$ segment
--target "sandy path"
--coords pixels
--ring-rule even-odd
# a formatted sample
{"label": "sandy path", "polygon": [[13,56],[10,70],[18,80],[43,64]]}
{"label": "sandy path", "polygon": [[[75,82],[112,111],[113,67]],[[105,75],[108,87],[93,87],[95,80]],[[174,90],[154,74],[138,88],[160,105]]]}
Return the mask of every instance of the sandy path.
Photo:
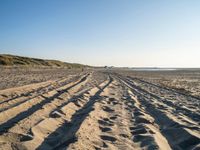
{"label": "sandy path", "polygon": [[198,105],[198,99],[174,91],[168,90],[164,87],[160,87],[138,79],[116,74],[109,72],[99,73],[95,72],[82,73],[77,75],[56,80],[49,81],[0,91],[0,95],[4,95],[0,102],[0,149],[42,149],[75,149],[81,150],[86,149],[90,150],[93,149],[98,150],[103,149],[112,150],[137,149],[147,149],[152,150],[157,149],[166,150],[175,149],[179,150],[188,149],[200,149],[200,126],[199,109],[193,105]]}
{"label": "sandy path", "polygon": [[[156,88],[149,84],[146,84],[142,86],[139,82],[135,80],[131,80],[128,78],[120,76],[120,80],[129,87],[131,92],[136,96],[136,98],[140,103],[146,114],[150,115],[152,119],[151,124],[156,124],[153,126],[157,127],[157,131],[164,137],[165,137],[172,149],[191,149],[199,147],[200,139],[200,132],[199,123],[200,119],[198,115],[198,111],[186,108],[191,106],[186,104],[185,104],[183,109],[181,109],[180,105],[175,105],[176,101],[181,103],[185,100],[186,101],[187,97],[174,92],[166,91],[157,87]],[[168,96],[174,99],[170,102],[162,97],[163,93],[166,97]],[[139,120],[148,117],[140,117],[140,113],[139,113],[133,117],[136,118],[139,116]],[[141,137],[139,139],[143,140],[147,137]]]}

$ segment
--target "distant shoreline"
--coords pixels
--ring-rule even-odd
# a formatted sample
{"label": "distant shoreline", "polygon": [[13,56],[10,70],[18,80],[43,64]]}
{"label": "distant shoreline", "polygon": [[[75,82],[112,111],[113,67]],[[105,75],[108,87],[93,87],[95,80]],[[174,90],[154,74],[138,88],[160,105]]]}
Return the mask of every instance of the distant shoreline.
{"label": "distant shoreline", "polygon": [[200,68],[130,68],[130,70],[139,71],[178,71],[181,70],[179,71],[186,70],[190,71],[195,70],[200,70]]}

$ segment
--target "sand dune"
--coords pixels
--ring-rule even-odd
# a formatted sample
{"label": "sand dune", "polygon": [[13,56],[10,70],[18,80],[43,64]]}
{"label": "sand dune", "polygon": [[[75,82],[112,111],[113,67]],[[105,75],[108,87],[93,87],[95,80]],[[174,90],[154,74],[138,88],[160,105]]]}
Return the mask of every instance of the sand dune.
{"label": "sand dune", "polygon": [[26,149],[31,150],[36,149],[40,150],[53,149],[74,149],[78,150],[93,149],[122,149],[144,149],[153,150],[157,149],[166,150],[174,149],[179,150],[196,150],[200,149],[200,99],[192,95],[184,94],[178,91],[169,89],[156,83],[154,84],[142,78],[138,78],[130,74],[128,75],[122,72],[118,72],[101,70],[89,70],[84,72],[74,73],[60,78],[47,80],[39,83],[35,83],[23,86],[5,89],[0,91],[0,149]]}

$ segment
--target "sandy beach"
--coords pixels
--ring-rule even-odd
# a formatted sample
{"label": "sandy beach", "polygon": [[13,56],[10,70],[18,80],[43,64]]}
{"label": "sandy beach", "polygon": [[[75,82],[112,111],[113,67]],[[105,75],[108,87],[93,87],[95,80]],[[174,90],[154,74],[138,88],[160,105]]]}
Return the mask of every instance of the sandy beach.
{"label": "sandy beach", "polygon": [[136,0],[117,1],[113,0],[58,0],[48,0],[44,1],[34,0],[30,1],[24,0],[1,0],[0,5],[0,139],[0,150],[200,150],[200,41],[200,0],[187,1],[169,0],[164,1],[148,0],[144,1]]}
{"label": "sandy beach", "polygon": [[[25,82],[20,82],[17,76],[11,75],[9,80],[5,80],[8,76],[9,70],[4,70],[4,74],[1,75],[2,86],[0,92],[0,149],[23,149],[31,150],[36,149],[40,150],[47,149],[75,149],[73,150],[94,149],[96,150],[103,149],[113,150],[118,149],[122,150],[129,149],[145,149],[152,150],[156,149],[167,150],[173,149],[180,150],[196,150],[200,149],[200,103],[199,94],[192,91],[187,93],[171,87],[175,80],[179,87],[188,91],[193,88],[193,84],[186,84],[191,86],[185,86],[177,79],[185,79],[185,82],[191,82],[193,78],[197,81],[197,78],[191,76],[190,73],[187,77],[187,72],[181,74],[176,71],[168,73],[158,72],[151,72],[149,73],[119,70],[91,69],[83,71],[65,71],[57,69],[44,71],[51,76],[47,77],[40,81],[41,76],[36,74],[30,78],[32,71],[27,73],[17,70],[24,73]],[[164,77],[172,79],[166,83],[161,84],[159,79]],[[11,87],[9,82],[17,80],[22,84]],[[192,74],[198,74],[198,71]],[[38,74],[42,75],[39,70]]]}

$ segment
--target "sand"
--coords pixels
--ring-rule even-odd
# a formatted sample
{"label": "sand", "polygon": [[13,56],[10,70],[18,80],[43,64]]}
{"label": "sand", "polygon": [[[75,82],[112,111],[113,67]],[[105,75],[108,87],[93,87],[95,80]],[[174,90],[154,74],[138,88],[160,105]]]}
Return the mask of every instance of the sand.
{"label": "sand", "polygon": [[[200,150],[200,100],[197,93],[196,95],[191,92],[187,93],[171,87],[170,81],[166,84],[161,84],[161,80],[160,76],[172,79],[166,74],[161,73],[153,76],[141,72],[140,74],[129,71],[117,70],[90,69],[83,72],[79,71],[71,71],[70,73],[66,70],[59,74],[59,69],[51,71],[53,78],[47,77],[40,82],[36,78],[41,78],[39,75],[33,79],[38,83],[32,83],[33,78],[30,79],[30,73],[24,74],[26,81],[22,84],[11,87],[12,81],[16,81],[14,73],[7,87],[4,85],[2,90],[0,90],[0,149],[11,150],[9,149],[48,150],[54,149],[95,150],[119,150],[131,149],[137,150],[144,149],[153,150],[157,149],[166,150],[174,149],[179,150]],[[178,84],[182,88],[187,87],[189,90],[189,84],[184,85],[176,79],[180,76],[176,74],[173,78]],[[6,82],[6,73],[3,74],[0,80]],[[189,79],[193,79],[191,75]],[[187,82],[191,82],[188,78]]]}

